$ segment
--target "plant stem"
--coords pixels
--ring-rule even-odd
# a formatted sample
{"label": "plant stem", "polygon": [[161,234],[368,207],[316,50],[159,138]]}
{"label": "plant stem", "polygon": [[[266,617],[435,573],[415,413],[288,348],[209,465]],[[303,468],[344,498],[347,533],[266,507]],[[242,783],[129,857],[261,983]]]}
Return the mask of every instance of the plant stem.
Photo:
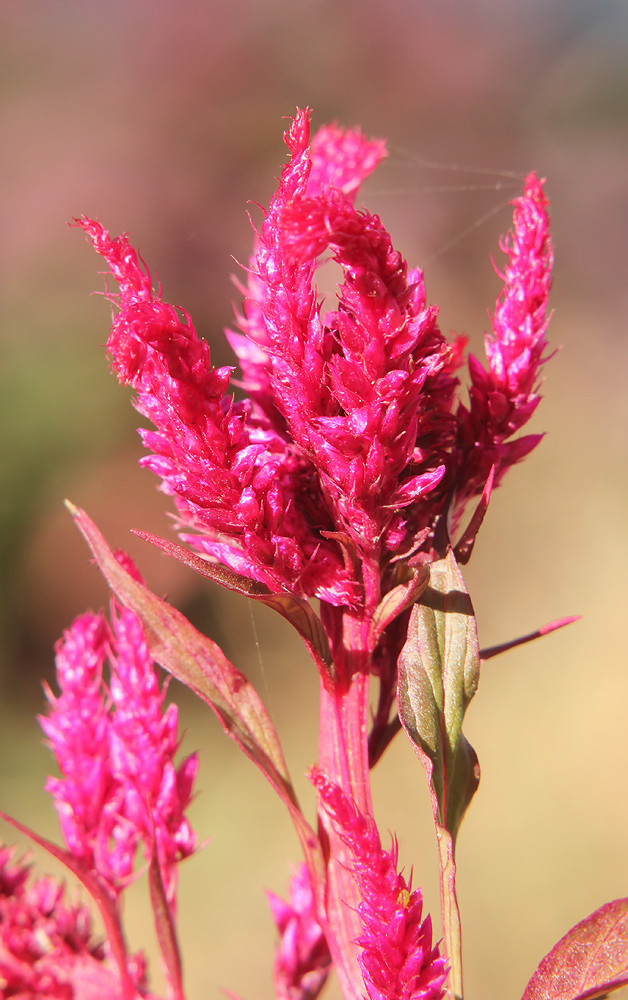
{"label": "plant stem", "polygon": [[436,828],[439,856],[441,911],[443,934],[443,949],[449,965],[450,972],[447,982],[447,995],[450,1000],[463,1000],[463,990],[462,949],[460,916],[457,900],[455,884],[456,880],[456,867],[453,840],[448,830],[436,822]]}
{"label": "plant stem", "polygon": [[[365,814],[372,815],[369,778],[367,731],[369,676],[360,672],[352,678],[348,689],[329,692],[321,683],[319,766],[326,776],[344,790]],[[328,940],[343,996],[347,1000],[362,1000],[364,993],[364,983],[357,959],[357,948],[354,942],[363,929],[357,911],[359,900],[356,884],[349,868],[346,847],[328,823],[323,819],[329,847],[325,920],[330,930]]]}

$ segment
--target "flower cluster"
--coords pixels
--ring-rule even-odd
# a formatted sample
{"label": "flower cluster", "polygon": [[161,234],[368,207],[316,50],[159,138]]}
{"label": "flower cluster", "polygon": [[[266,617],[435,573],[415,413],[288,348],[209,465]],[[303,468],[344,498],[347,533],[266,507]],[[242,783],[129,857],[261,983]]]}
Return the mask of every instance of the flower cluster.
{"label": "flower cluster", "polygon": [[[0,996],[32,1000],[48,997],[54,1000],[71,1000],[79,996],[115,997],[119,995],[115,977],[105,963],[105,949],[93,939],[89,912],[85,906],[66,903],[63,888],[51,878],[45,877],[28,883],[29,867],[22,862],[14,862],[12,849],[0,847]],[[138,985],[143,986],[144,970],[141,956],[135,956],[135,969]]]}
{"label": "flower cluster", "polygon": [[[59,765],[62,778],[49,778],[46,786],[55,801],[66,846],[74,858],[96,875],[114,899],[134,876],[135,852],[142,842],[149,860],[155,847],[170,907],[176,906],[176,862],[195,851],[196,838],[185,815],[197,769],[197,755],[190,756],[176,769],[173,760],[179,743],[176,705],[171,705],[164,711],[165,686],[160,689],[153,661],[148,651],[144,629],[136,615],[113,600],[110,626],[102,614],[88,613],[76,619],[57,647],[56,664],[60,695],[46,689],[50,712],[39,720]],[[111,677],[108,689],[103,678],[103,666],[108,659]],[[137,572],[128,558],[120,553],[117,558],[128,569]]]}
{"label": "flower cluster", "polygon": [[317,918],[314,895],[307,867],[303,862],[295,871],[290,882],[289,901],[285,901],[271,891],[266,892],[269,905],[280,936],[280,941],[275,960],[275,987],[277,1000],[315,1000],[325,984],[331,965],[331,958],[326,938]]}
{"label": "flower cluster", "polygon": [[[99,223],[84,219],[81,223],[120,284],[119,307],[107,348],[118,376],[137,390],[136,406],[158,429],[139,432],[152,452],[143,462],[161,477],[164,491],[175,496],[186,540],[205,555],[278,591],[317,597],[333,606],[361,607],[367,616],[398,577],[400,561],[421,552],[428,558],[438,517],[454,502],[458,519],[470,497],[482,491],[493,465],[498,477],[534,447],[540,436],[509,440],[530,417],[538,401],[538,371],[542,358],[552,257],[545,200],[539,180],[532,174],[515,206],[514,233],[502,244],[509,257],[504,292],[497,305],[493,337],[487,339],[488,372],[471,357],[471,401],[468,409],[456,398],[463,337],[449,344],[437,326],[437,308],[427,304],[422,271],[409,269],[378,217],[353,205],[360,184],[386,153],[383,143],[334,126],[320,129],[310,146],[308,113],[301,111],[285,136],[291,155],[257,237],[238,333],[227,334],[241,364],[248,400],[236,403],[228,393],[229,369],[211,369],[208,346],[198,338],[188,317],[162,302],[145,268],[125,236],[113,240]],[[327,250],[344,270],[337,309],[323,315],[316,295],[315,270]]]}
{"label": "flower cluster", "polygon": [[320,795],[325,812],[331,819],[335,829],[348,849],[350,870],[359,887],[361,900],[357,908],[363,930],[356,943],[362,948],[359,959],[369,1000],[440,1000],[444,992],[443,985],[447,976],[446,964],[437,947],[433,947],[431,917],[422,918],[423,899],[419,889],[413,891],[397,868],[397,845],[394,841],[390,852],[383,850],[374,821],[363,814],[341,788],[331,782],[317,769],[313,769],[310,776]]}
{"label": "flower cluster", "polygon": [[[30,998],[133,1000],[146,994],[142,960],[128,955],[120,920],[119,896],[136,874],[136,854],[143,847],[169,998],[184,1000],[176,927],[177,862],[194,852],[197,839],[186,817],[197,769],[195,754],[176,767],[177,709],[165,705],[152,656],[210,704],[226,731],[267,778],[289,811],[306,858],[292,876],[288,900],[267,894],[279,935],[274,975],[277,1000],[316,1000],[333,965],[345,1000],[439,1000],[463,995],[459,921],[455,893],[454,838],[479,781],[478,757],[462,733],[463,714],[478,685],[480,654],[472,608],[458,566],[470,553],[494,484],[538,443],[540,434],[516,437],[538,406],[552,262],[547,205],[541,182],[531,173],[514,205],[513,230],[500,244],[508,258],[486,348],[486,367],[470,356],[468,405],[459,392],[465,337],[445,338],[438,325],[438,309],[427,300],[423,272],[407,265],[378,216],[354,204],[360,187],[386,154],[385,143],[333,125],[321,128],[310,143],[309,110],[298,111],[284,138],[291,154],[258,231],[234,331],[226,333],[240,364],[244,400],[230,394],[231,367],[215,368],[187,313],[163,302],[148,269],[125,235],[112,238],[100,222],[84,218],[79,222],[119,285],[107,351],[119,380],[135,389],[135,406],[154,426],[139,432],[149,453],[143,460],[177,504],[177,530],[194,552],[155,538],[159,546],[223,585],[266,602],[296,627],[321,672],[319,759],[310,776],[319,795],[316,831],[301,811],[271,718],[251,684],[210,640],[144,586],[128,556],[113,553],[84,512],[72,511],[114,593],[110,618],[89,612],[76,620],[57,647],[58,696],[47,689],[49,714],[40,720],[62,775],[47,782],[58,812],[67,852],[29,834],[77,875],[98,905],[108,938],[104,947],[92,945],[85,910],[63,904],[60,888],[45,879],[26,889],[26,872],[0,850],[0,995]],[[435,945],[421,894],[398,870],[397,844],[384,851],[372,812],[369,771],[402,724],[427,771],[438,839],[444,941]],[[325,311],[316,287],[317,268],[331,257],[343,272],[335,308]],[[369,684],[372,675],[379,679],[379,702],[369,728]],[[481,495],[475,514],[456,540],[466,507]],[[307,601],[320,599],[320,618]]]}

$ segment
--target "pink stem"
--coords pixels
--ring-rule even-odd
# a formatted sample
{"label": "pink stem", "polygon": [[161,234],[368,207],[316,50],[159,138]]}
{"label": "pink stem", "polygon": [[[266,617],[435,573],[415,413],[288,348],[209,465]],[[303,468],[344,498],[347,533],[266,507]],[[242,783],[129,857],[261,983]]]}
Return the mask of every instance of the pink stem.
{"label": "pink stem", "polygon": [[[368,745],[368,705],[369,673],[359,672],[353,676],[348,688],[340,687],[330,693],[321,682],[319,757],[319,766],[326,776],[351,796],[364,814],[371,816],[372,812],[369,778]],[[354,942],[362,930],[361,922],[356,910],[360,899],[349,865],[346,848],[331,828],[328,821],[321,819],[328,836],[329,852],[327,879],[326,912],[323,919],[334,964],[345,1000],[361,1000],[364,995],[364,983],[357,959],[357,948]],[[362,632],[356,622],[348,623],[346,639],[363,639]],[[365,647],[358,641],[357,655],[361,658],[367,653]]]}

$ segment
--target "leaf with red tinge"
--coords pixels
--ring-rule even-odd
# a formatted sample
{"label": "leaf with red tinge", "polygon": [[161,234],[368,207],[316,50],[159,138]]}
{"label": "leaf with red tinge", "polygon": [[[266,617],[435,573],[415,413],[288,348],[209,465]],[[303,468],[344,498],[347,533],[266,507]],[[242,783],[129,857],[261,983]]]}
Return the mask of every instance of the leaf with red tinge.
{"label": "leaf with red tinge", "polygon": [[428,774],[435,821],[450,833],[454,842],[461,821],[479,783],[479,765],[475,752],[462,733],[462,722],[467,707],[477,688],[480,666],[477,626],[471,601],[453,552],[450,548],[446,557],[431,564],[429,585],[412,611],[405,645],[399,658],[398,710],[401,721]]}
{"label": "leaf with red tinge", "polygon": [[152,593],[129,574],[117,560],[101,534],[85,512],[66,501],[69,510],[89,546],[100,569],[117,598],[142,620],[150,655],[165,669],[205,700],[215,712],[225,731],[258,767],[273,786],[289,809],[313,874],[323,871],[318,838],[302,815],[287,769],[277,734],[264,705],[253,686],[242,673],[230,663],[216,644],[196,630],[179,611]]}
{"label": "leaf with red tinge", "polygon": [[479,502],[469,523],[455,547],[454,551],[458,564],[464,565],[468,563],[474,547],[477,536],[489,506],[495,474],[495,464],[491,469]]}
{"label": "leaf with red tinge", "polygon": [[374,612],[371,625],[371,641],[375,644],[390,623],[419,599],[429,582],[429,565],[425,564],[413,574],[411,581],[398,585],[386,594]]}
{"label": "leaf with red tinge", "polygon": [[502,644],[485,649],[480,651],[480,657],[483,662],[508,650],[527,643],[581,619],[581,616],[570,616],[561,619],[555,620],[542,626],[534,632]]}
{"label": "leaf with red tinge", "polygon": [[241,594],[273,608],[293,626],[302,638],[320,673],[333,679],[333,663],[327,638],[320,620],[306,600],[301,599],[287,593],[275,594],[264,584],[249,579],[222,565],[209,562],[196,554],[169,540],[141,531],[133,531],[136,535],[183,563],[201,575],[212,580],[227,589]]}
{"label": "leaf with red tinge", "polygon": [[628,899],[624,898],[605,904],[570,930],[542,961],[526,987],[522,1000],[593,1000],[628,984]]}

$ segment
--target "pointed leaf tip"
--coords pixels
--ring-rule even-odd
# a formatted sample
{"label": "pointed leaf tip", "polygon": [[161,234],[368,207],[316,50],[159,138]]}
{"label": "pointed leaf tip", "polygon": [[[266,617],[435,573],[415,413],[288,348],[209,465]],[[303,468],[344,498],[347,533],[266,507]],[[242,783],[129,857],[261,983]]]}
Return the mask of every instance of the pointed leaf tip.
{"label": "pointed leaf tip", "polygon": [[455,556],[459,565],[466,565],[470,559],[477,537],[490,503],[495,474],[496,466],[492,465],[490,472],[479,502],[471,519],[454,549]]}
{"label": "pointed leaf tip", "polygon": [[561,619],[558,619],[540,627],[539,631],[541,635],[546,635],[553,631],[580,620],[582,619],[582,615],[577,615],[573,616],[568,616]]}
{"label": "pointed leaf tip", "polygon": [[577,615],[567,617],[553,621],[542,626],[532,633],[527,634],[514,640],[485,649],[480,651],[480,657],[483,662],[493,657],[518,646],[525,644],[535,639],[543,636],[577,621],[581,620],[582,616]]}
{"label": "pointed leaf tip", "polygon": [[624,898],[607,903],[571,929],[542,961],[526,987],[522,1000],[593,1000],[628,984],[628,899]]}

